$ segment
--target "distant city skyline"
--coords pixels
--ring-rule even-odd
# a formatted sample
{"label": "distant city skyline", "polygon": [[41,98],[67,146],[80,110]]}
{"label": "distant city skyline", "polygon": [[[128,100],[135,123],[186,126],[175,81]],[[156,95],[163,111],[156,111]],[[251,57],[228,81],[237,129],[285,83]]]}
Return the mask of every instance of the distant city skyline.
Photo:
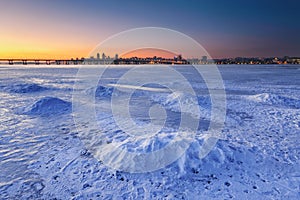
{"label": "distant city skyline", "polygon": [[130,57],[128,53],[126,57],[119,57],[119,54],[115,54],[115,56],[108,56],[103,52],[101,55],[98,51],[95,56],[92,55],[88,57],[63,59],[56,59],[52,58],[42,59],[24,59],[20,58],[10,59],[6,59],[0,58],[0,64],[9,65],[20,64],[24,65],[31,64],[37,65],[44,64],[49,65],[53,64],[58,65],[76,65],[81,64],[86,65],[125,65],[156,64],[181,65],[200,65],[208,65],[212,64],[223,65],[231,64],[244,65],[242,64],[251,65],[271,64],[286,65],[294,64],[299,65],[300,63],[300,57],[291,57],[287,56],[281,57],[266,57],[262,58],[256,57],[242,57],[228,58],[216,59],[205,56],[194,58],[184,58],[181,54],[167,57],[162,56],[164,55],[156,56],[155,55],[149,56],[138,56],[134,54]]}
{"label": "distant city skyline", "polygon": [[[115,0],[109,1],[103,1],[89,0],[85,1],[73,0],[67,0],[61,1],[57,0],[49,1],[29,0],[25,1],[19,0],[2,0],[0,4],[2,9],[0,15],[1,30],[0,35],[0,58],[52,58],[59,59],[87,57],[93,48],[107,38],[122,31],[134,28],[151,26],[168,28],[179,31],[191,37],[201,44],[213,58],[248,57],[269,57],[300,56],[300,24],[298,23],[300,2],[289,0],[283,2],[278,0],[271,1],[265,0],[259,0],[246,1],[234,0],[230,1],[216,0],[207,1],[199,0],[183,1],[185,0],[145,1],[132,0],[124,2]],[[112,50],[106,54],[113,54],[115,50]],[[193,57],[188,54],[184,57]]]}

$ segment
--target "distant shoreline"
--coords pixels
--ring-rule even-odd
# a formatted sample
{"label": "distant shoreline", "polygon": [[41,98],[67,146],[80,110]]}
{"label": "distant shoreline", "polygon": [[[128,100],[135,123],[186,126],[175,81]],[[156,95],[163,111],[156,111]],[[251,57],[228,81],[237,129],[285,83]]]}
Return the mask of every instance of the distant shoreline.
{"label": "distant shoreline", "polygon": [[282,58],[275,57],[263,58],[247,58],[239,57],[235,58],[213,59],[208,59],[207,56],[203,56],[202,59],[196,58],[189,58],[185,59],[180,56],[172,58],[153,57],[139,58],[140,57],[124,58],[112,58],[108,57],[103,59],[91,57],[90,58],[62,59],[51,59],[53,58],[45,59],[35,59],[13,58],[15,59],[7,58],[0,58],[0,65],[146,65],[190,65],[209,65],[213,64],[220,65],[296,65],[300,64],[300,57],[290,57],[286,56]]}
{"label": "distant shoreline", "polygon": [[158,64],[125,64],[119,65],[111,64],[103,65],[105,64],[98,65],[100,64],[83,65],[79,64],[75,65],[73,64],[63,65],[50,64],[52,65],[42,64],[38,65],[32,64],[22,65],[24,64],[13,64],[15,65],[1,64],[0,62],[0,68],[18,67],[22,67],[26,68],[26,67],[30,68],[34,67],[39,68],[39,67],[48,68],[62,68],[66,67],[74,68],[85,67],[89,68],[100,67],[117,67],[115,68],[122,67],[131,67],[135,66],[142,67],[182,67],[201,66],[212,66],[212,65],[220,67],[229,67],[234,66],[239,67],[237,66],[244,67],[250,67],[248,68],[255,67],[260,67],[258,66],[265,67],[299,67],[300,65],[300,64],[194,64],[178,65]]}

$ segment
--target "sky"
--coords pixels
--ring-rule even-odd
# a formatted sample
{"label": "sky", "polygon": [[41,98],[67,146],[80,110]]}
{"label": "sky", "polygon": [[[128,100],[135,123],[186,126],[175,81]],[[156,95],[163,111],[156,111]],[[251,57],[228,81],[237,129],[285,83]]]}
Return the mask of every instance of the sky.
{"label": "sky", "polygon": [[86,57],[101,42],[113,35],[129,29],[143,27],[160,27],[172,29],[183,33],[191,37],[201,44],[213,58],[236,57],[241,57],[300,56],[300,13],[300,0],[227,0],[153,0],[149,1],[135,0],[122,1],[112,0],[53,0],[49,1],[35,0],[1,0],[0,5],[0,58],[55,58]]}

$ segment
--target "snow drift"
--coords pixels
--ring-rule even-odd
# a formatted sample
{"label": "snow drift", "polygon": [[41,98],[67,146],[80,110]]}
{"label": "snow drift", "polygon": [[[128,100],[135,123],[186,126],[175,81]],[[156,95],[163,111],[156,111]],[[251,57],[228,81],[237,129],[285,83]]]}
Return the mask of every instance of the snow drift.
{"label": "snow drift", "polygon": [[96,87],[89,88],[85,90],[85,94],[93,98],[95,97],[95,98],[100,100],[105,99],[109,99],[113,96],[111,95],[118,95],[119,91],[115,88],[110,86],[100,85],[99,85]]}
{"label": "snow drift", "polygon": [[261,103],[271,105],[287,107],[291,108],[298,109],[300,108],[300,100],[298,99],[288,97],[274,94],[264,93],[259,94],[253,95],[246,97],[249,100],[254,101],[258,103]]}
{"label": "snow drift", "polygon": [[46,87],[40,86],[39,84],[33,83],[16,83],[18,84],[14,84],[4,87],[4,91],[12,93],[28,93],[39,92],[44,91],[49,89]]}
{"label": "snow drift", "polygon": [[[172,92],[174,93],[155,94],[151,95],[151,97],[152,101],[161,105],[165,108],[170,110],[174,112],[183,112],[187,113],[196,118],[204,118],[209,119],[210,115],[211,104],[210,99],[208,96],[194,96],[190,94],[181,93],[177,92]],[[199,108],[200,114],[198,111]]]}
{"label": "snow drift", "polygon": [[25,108],[24,109],[24,114],[31,115],[47,115],[63,113],[72,111],[71,110],[71,103],[55,97],[44,97],[37,101],[33,104]]}

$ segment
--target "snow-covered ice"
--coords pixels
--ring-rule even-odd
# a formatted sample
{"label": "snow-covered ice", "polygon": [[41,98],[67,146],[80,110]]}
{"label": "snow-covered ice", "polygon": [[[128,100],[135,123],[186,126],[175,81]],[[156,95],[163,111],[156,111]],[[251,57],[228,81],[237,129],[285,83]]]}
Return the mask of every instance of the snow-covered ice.
{"label": "snow-covered ice", "polygon": [[[203,199],[300,199],[300,75],[299,66],[227,66],[219,67],[225,85],[227,101],[225,125],[222,134],[222,138],[205,158],[199,160],[199,154],[210,122],[211,110],[211,100],[203,80],[196,76],[191,66],[174,67],[190,80],[196,95],[183,92],[173,92],[159,85],[149,84],[144,87],[136,87],[128,85],[118,85],[118,79],[130,68],[123,66],[113,67],[106,71],[96,87],[78,89],[83,95],[94,96],[98,126],[91,130],[89,121],[83,121],[76,126],[73,119],[72,104],[73,83],[84,82],[77,74],[78,68],[67,66],[0,66],[0,199]],[[199,119],[199,128],[193,141],[185,153],[176,161],[161,169],[146,173],[131,173],[114,170],[101,161],[97,160],[91,151],[82,140],[82,135],[93,141],[95,147],[102,142],[119,144],[130,152],[149,152],[156,151],[164,147],[178,135],[178,125],[181,119],[180,112],[181,108],[191,119]],[[135,123],[146,128],[150,121],[159,126],[164,116],[153,113],[154,119],[149,119],[149,110],[151,106],[156,105],[165,110],[166,120],[163,129],[153,136],[135,140],[118,127],[110,110],[112,97],[125,95],[127,89],[136,89],[130,99],[131,104],[130,111]],[[181,100],[183,108],[178,105]],[[189,132],[188,127],[182,131]],[[174,80],[174,84],[181,84]],[[129,160],[128,165],[132,164]]]}

